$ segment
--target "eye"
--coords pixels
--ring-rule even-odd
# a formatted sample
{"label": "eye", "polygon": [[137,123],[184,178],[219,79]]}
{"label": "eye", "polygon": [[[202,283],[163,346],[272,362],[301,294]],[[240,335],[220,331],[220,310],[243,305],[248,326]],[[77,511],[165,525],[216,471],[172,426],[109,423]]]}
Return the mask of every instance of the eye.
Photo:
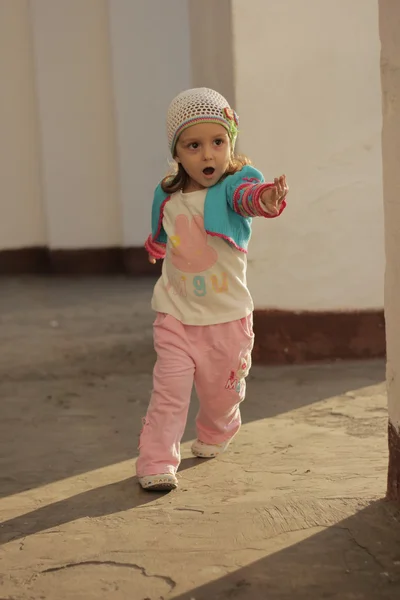
{"label": "eye", "polygon": [[188,145],[188,148],[193,149],[198,149],[199,145],[197,142],[193,142]]}
{"label": "eye", "polygon": [[224,143],[224,140],[221,138],[217,138],[219,139],[214,140],[215,145],[220,146]]}

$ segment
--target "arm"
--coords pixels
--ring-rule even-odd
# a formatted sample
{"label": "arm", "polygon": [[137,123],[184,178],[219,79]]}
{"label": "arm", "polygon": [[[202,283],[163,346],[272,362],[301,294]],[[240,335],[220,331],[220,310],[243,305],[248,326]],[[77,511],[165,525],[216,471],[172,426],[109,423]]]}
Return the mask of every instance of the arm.
{"label": "arm", "polygon": [[162,223],[164,207],[170,196],[163,192],[161,185],[160,183],[155,190],[153,199],[151,215],[151,233],[146,240],[144,246],[148,254],[149,262],[155,264],[156,260],[165,258],[166,253],[166,244],[167,240],[165,232],[162,227]]}
{"label": "arm", "polygon": [[[285,176],[275,179],[273,183],[265,183],[261,174],[257,170],[252,167],[246,167],[240,172],[236,173],[233,177],[232,186],[230,190],[231,199],[229,198],[231,207],[234,211],[244,217],[255,217],[274,218],[280,215],[286,207],[286,196],[288,189]],[[249,176],[245,176],[248,172]]]}
{"label": "arm", "polygon": [[273,186],[271,186],[261,194],[261,203],[266,212],[266,216],[270,218],[278,217],[282,213],[286,206],[286,197],[289,190],[286,180],[286,176],[282,175],[281,177],[275,178]]}
{"label": "arm", "polygon": [[166,254],[166,244],[153,241],[151,233],[147,239],[144,246],[148,253],[149,263],[155,264],[157,259],[163,259]]}

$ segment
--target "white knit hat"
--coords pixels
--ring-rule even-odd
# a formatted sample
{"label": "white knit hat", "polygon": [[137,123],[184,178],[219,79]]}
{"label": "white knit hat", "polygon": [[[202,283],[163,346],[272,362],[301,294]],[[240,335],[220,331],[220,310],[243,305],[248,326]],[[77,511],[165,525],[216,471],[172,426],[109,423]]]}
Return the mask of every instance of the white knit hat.
{"label": "white knit hat", "polygon": [[201,123],[215,123],[220,124],[225,127],[229,134],[231,141],[233,147],[237,136],[238,117],[224,97],[214,90],[207,88],[193,88],[185,91],[179,94],[171,103],[168,110],[167,119],[167,131],[169,147],[174,157],[175,147],[180,134],[189,127]]}

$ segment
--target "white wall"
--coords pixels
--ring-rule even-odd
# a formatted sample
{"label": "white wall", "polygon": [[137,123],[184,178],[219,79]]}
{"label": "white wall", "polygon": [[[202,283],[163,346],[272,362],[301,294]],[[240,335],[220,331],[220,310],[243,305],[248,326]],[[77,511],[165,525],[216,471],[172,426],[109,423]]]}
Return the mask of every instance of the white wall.
{"label": "white wall", "polygon": [[30,0],[33,30],[36,83],[39,104],[41,148],[44,185],[44,196],[48,226],[48,244],[54,248],[73,248],[120,245],[122,241],[120,210],[118,192],[116,145],[107,6],[106,0]]}
{"label": "white wall", "polygon": [[4,248],[19,248],[46,244],[45,218],[42,202],[40,155],[37,151],[38,139],[37,107],[34,83],[34,72],[28,0],[0,0],[0,78],[1,82],[0,105],[0,205],[1,212],[0,225],[0,250]]}
{"label": "white wall", "polygon": [[141,246],[150,231],[150,212],[154,189],[168,168],[169,153],[167,145],[165,119],[169,103],[176,94],[190,86],[190,58],[188,9],[186,0],[149,0],[135,2],[131,0],[110,0],[109,5],[113,75],[113,89],[116,113],[118,137],[119,178],[123,212],[123,242],[125,246]]}
{"label": "white wall", "polygon": [[384,264],[381,177],[381,103],[380,99],[378,11],[376,0],[247,0],[233,0],[233,27],[234,31],[237,110],[241,119],[240,149],[250,155],[256,165],[270,178],[286,172],[291,188],[289,199],[290,207],[282,218],[270,223],[256,221],[249,263],[249,281],[257,308],[274,307],[300,310],[381,308],[383,304],[383,280]]}

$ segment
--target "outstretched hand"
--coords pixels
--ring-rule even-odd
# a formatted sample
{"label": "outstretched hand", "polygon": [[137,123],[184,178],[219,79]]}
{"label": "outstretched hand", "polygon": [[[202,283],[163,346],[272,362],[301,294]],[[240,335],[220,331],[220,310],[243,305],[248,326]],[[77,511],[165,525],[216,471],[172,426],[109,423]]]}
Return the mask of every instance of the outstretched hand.
{"label": "outstretched hand", "polygon": [[285,198],[289,191],[289,188],[286,181],[286,177],[287,176],[283,175],[278,178],[274,178],[274,185],[269,188],[262,193],[260,198],[262,203],[269,214],[273,216],[278,215],[282,204]]}

